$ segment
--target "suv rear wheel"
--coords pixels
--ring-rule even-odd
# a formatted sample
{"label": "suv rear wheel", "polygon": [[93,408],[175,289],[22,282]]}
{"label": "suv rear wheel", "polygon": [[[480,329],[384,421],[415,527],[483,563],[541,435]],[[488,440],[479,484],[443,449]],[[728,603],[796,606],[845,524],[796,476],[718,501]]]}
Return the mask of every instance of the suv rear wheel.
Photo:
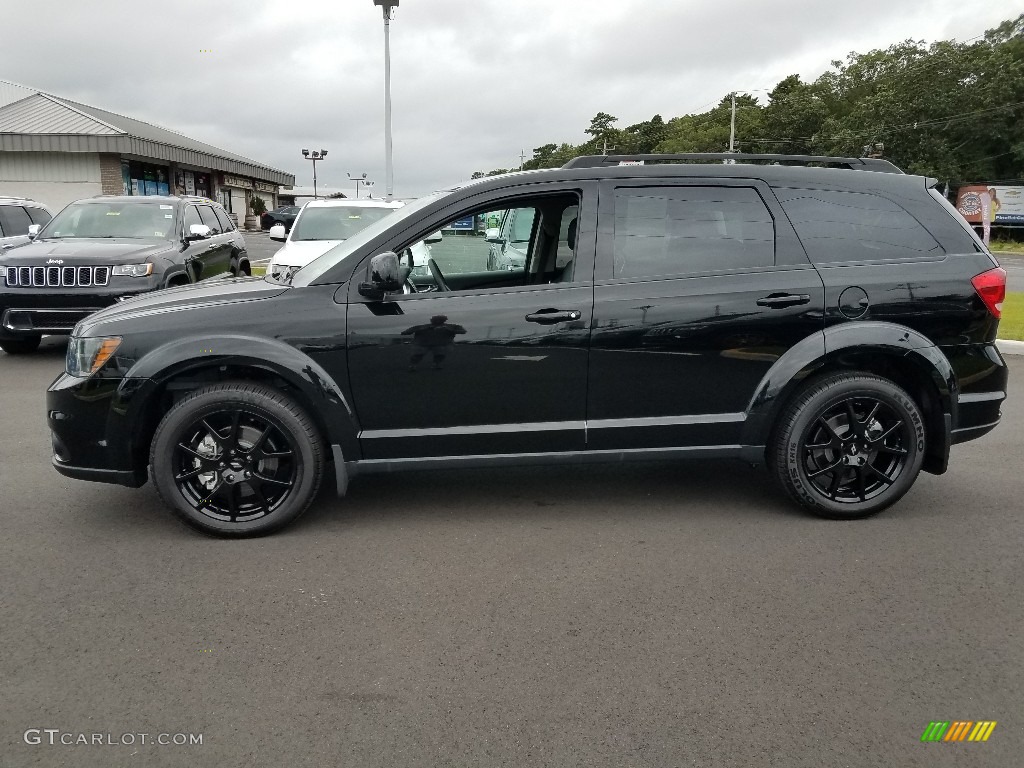
{"label": "suv rear wheel", "polygon": [[39,346],[41,342],[41,335],[37,335],[14,339],[0,340],[0,348],[6,353],[10,355],[18,355],[29,354],[35,351]]}
{"label": "suv rear wheel", "polygon": [[781,415],[773,445],[769,446],[769,462],[777,480],[790,497],[818,516],[835,519],[854,519],[869,516],[893,504],[909,490],[919,474],[924,457],[925,430],[920,408],[906,392],[889,380],[867,373],[842,373],[812,382],[797,395]]}
{"label": "suv rear wheel", "polygon": [[323,470],[322,444],[310,418],[285,395],[269,387],[238,382],[211,385],[189,394],[166,414],[157,429],[151,447],[150,463],[152,476],[160,496],[184,523],[208,533],[237,537],[260,535],[272,532],[292,522],[308,508],[318,490]]}

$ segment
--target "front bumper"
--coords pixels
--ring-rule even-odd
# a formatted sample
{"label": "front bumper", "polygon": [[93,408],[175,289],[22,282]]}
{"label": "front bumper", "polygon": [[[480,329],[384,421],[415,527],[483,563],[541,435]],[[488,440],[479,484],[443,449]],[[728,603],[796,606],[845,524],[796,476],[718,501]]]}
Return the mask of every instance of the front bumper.
{"label": "front bumper", "polygon": [[159,278],[153,276],[146,278],[116,277],[111,279],[110,284],[100,289],[95,288],[79,289],[48,289],[44,288],[4,289],[0,293],[0,337],[14,337],[43,333],[52,334],[69,334],[78,322],[93,313],[116,303],[120,299],[150,292],[159,288]]}
{"label": "front bumper", "polygon": [[63,475],[77,479],[119,484],[131,487],[141,487],[147,480],[145,452],[139,442],[141,419],[135,407],[140,400],[135,395],[151,382],[147,379],[122,379],[97,377],[81,378],[61,374],[49,387],[46,395],[47,419],[50,429],[53,452],[52,461],[54,468]]}

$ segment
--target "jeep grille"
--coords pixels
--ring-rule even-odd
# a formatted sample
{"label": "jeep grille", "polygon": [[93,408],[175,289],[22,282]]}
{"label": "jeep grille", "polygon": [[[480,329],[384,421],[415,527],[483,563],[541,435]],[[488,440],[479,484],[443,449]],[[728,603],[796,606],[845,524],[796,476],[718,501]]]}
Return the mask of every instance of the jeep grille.
{"label": "jeep grille", "polygon": [[87,267],[42,267],[10,266],[5,268],[5,283],[7,287],[41,288],[46,287],[79,287],[104,286],[108,285],[111,268],[107,266]]}

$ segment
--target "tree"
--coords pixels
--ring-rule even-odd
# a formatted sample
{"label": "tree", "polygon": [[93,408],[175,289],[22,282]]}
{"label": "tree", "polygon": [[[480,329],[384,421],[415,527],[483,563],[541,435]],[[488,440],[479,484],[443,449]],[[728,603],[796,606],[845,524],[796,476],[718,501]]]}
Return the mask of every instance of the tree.
{"label": "tree", "polygon": [[[749,94],[737,94],[736,137],[740,151],[782,154],[820,154],[860,157],[866,145],[884,144],[884,156],[904,170],[953,182],[1012,180],[1024,177],[1024,18],[1023,14],[988,31],[982,39],[970,42],[942,41],[931,44],[908,40],[864,53],[851,53],[810,84],[793,74],[777,83],[764,106]],[[524,169],[557,167],[582,154],[600,154],[606,146],[616,154],[722,152],[728,149],[732,103],[728,95],[705,113],[684,115],[665,121],[661,115],[617,130],[618,117],[599,111],[584,131],[587,137],[581,145],[548,143],[535,148]]]}

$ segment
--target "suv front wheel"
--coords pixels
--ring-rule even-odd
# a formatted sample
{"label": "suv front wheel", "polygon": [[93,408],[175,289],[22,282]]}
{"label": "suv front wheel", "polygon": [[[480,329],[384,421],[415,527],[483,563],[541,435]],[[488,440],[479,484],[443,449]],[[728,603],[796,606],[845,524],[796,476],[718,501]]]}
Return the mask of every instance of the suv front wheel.
{"label": "suv front wheel", "polygon": [[783,412],[768,458],[777,480],[790,497],[818,516],[835,519],[856,519],[874,514],[896,502],[909,490],[920,472],[925,450],[925,428],[920,410],[912,398],[892,381],[868,373],[841,373],[808,384]]}
{"label": "suv front wheel", "polygon": [[307,414],[282,393],[262,385],[237,382],[212,385],[190,393],[166,414],[157,429],[152,442],[150,460],[151,473],[159,495],[186,524],[205,532],[223,536],[241,537],[267,534],[292,522],[308,508],[319,487],[324,464],[320,437]]}

